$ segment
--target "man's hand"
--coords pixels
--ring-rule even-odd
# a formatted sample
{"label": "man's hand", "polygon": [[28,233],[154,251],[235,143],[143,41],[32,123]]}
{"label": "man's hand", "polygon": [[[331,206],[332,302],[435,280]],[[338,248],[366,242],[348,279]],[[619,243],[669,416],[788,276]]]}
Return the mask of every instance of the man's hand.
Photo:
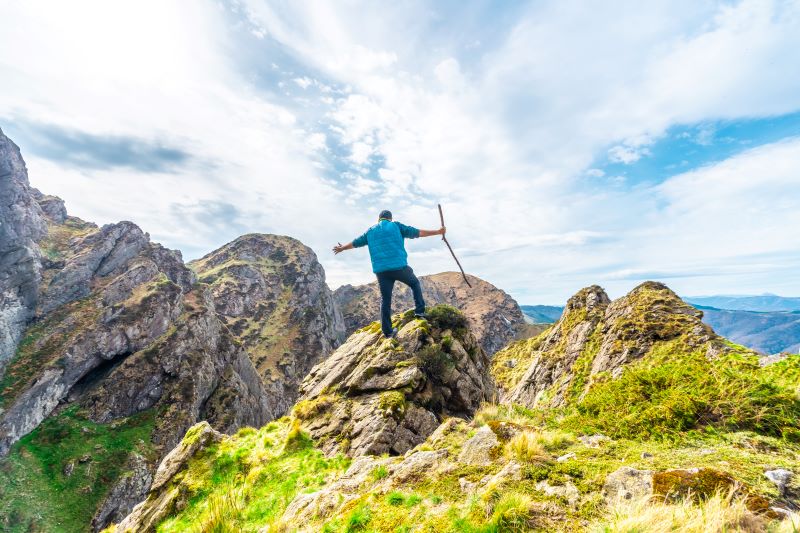
{"label": "man's hand", "polygon": [[336,244],[338,245],[333,247],[333,251],[335,255],[340,253],[346,250],[352,249],[353,248],[352,243],[348,243],[344,245],[340,244],[342,243],[338,243]]}
{"label": "man's hand", "polygon": [[446,231],[446,227],[444,226],[442,226],[439,230],[439,234],[443,236],[445,236]]}

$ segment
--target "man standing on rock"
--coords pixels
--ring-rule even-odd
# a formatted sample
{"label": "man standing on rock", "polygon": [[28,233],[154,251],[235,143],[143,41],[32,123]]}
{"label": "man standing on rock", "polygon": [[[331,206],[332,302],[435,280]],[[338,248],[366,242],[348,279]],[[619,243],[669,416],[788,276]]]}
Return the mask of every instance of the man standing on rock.
{"label": "man standing on rock", "polygon": [[443,227],[437,230],[422,230],[393,221],[391,211],[383,210],[379,215],[379,222],[370,228],[363,234],[346,245],[339,243],[333,249],[335,254],[358,247],[368,246],[373,271],[376,275],[381,293],[381,325],[384,336],[391,339],[396,333],[398,328],[391,328],[391,304],[392,292],[395,281],[399,281],[411,287],[415,304],[415,317],[426,318],[424,301],[420,282],[407,262],[407,253],[404,247],[404,240],[445,234],[447,228]]}

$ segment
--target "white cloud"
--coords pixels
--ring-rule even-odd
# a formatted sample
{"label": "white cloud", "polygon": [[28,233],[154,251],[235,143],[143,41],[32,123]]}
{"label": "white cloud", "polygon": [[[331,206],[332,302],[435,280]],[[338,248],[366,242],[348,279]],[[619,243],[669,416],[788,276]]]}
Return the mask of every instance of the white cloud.
{"label": "white cloud", "polygon": [[294,82],[303,89],[306,89],[314,83],[315,82],[311,79],[307,77],[300,77],[298,78],[294,78]]}

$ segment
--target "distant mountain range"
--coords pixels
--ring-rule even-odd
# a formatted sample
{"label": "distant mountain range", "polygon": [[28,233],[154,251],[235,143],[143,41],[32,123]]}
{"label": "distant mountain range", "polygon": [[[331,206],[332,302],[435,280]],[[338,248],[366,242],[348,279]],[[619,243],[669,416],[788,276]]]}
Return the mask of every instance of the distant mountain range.
{"label": "distant mountain range", "polygon": [[704,312],[703,321],[708,324],[719,334],[741,344],[766,354],[771,354],[783,352],[794,353],[800,353],[800,311],[763,312],[721,309],[693,304]]}
{"label": "distant mountain range", "polygon": [[563,311],[563,306],[535,305],[519,305],[525,317],[527,322],[535,324],[547,324],[557,322]]}
{"label": "distant mountain range", "polygon": [[[773,354],[783,352],[800,353],[800,297],[785,297],[769,294],[755,296],[712,296],[682,297],[684,301],[703,311],[703,322],[711,326],[717,333],[745,346],[766,354]],[[563,311],[563,307],[542,305],[520,305],[528,323],[543,324],[556,322]]]}
{"label": "distant mountain range", "polygon": [[771,294],[766,294],[762,295],[752,296],[747,295],[741,296],[709,296],[683,297],[682,299],[688,303],[698,306],[705,306],[718,309],[748,311],[766,312],[783,311],[800,311],[800,297],[783,297]]}

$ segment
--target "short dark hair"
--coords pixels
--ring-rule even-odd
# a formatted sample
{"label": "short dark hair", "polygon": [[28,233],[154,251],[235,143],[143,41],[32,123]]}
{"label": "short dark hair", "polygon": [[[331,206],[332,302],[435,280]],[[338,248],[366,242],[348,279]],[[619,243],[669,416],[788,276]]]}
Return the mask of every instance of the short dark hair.
{"label": "short dark hair", "polygon": [[379,220],[382,219],[392,220],[392,213],[388,210],[384,210],[380,212],[379,216]]}

